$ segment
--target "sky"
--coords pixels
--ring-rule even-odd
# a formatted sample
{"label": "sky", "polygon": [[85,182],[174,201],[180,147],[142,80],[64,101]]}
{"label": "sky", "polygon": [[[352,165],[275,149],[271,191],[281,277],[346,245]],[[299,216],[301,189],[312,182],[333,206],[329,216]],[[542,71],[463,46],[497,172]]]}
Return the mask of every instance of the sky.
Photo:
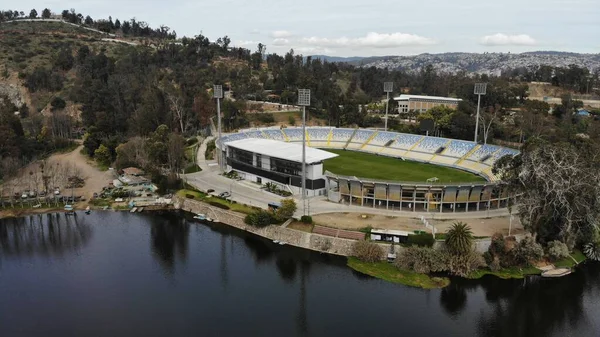
{"label": "sky", "polygon": [[155,27],[164,24],[177,32],[178,36],[192,37],[200,33],[212,40],[227,35],[235,46],[242,46],[254,51],[259,42],[267,46],[267,53],[284,53],[293,48],[296,54],[310,55],[355,56],[413,55],[423,53],[462,52],[516,52],[549,50],[589,53],[600,53],[600,0],[408,0],[379,0],[375,1],[355,0],[303,0],[299,1],[279,0],[227,0],[211,1],[173,0],[167,1],[145,0],[83,0],[75,1],[53,0],[38,1],[22,0],[2,0],[1,8],[28,12],[35,7],[39,14],[45,6],[57,13],[70,8],[96,19],[112,17],[122,20],[134,17]]}

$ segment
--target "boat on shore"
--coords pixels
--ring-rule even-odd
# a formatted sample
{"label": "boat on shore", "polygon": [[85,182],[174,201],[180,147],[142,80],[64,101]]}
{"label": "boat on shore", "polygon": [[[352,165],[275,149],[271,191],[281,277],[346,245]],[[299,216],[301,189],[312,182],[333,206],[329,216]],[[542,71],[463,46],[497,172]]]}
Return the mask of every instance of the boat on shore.
{"label": "boat on shore", "polygon": [[279,240],[273,240],[272,242],[276,244],[279,244]]}
{"label": "boat on shore", "polygon": [[64,206],[64,210],[67,216],[68,215],[73,215],[75,213],[74,210],[73,206],[71,205],[66,205]]}
{"label": "boat on shore", "polygon": [[205,214],[198,213],[198,214],[193,217],[193,219],[203,221],[207,220],[207,218]]}
{"label": "boat on shore", "polygon": [[85,214],[89,215],[91,212],[90,206],[87,206],[85,210]]}

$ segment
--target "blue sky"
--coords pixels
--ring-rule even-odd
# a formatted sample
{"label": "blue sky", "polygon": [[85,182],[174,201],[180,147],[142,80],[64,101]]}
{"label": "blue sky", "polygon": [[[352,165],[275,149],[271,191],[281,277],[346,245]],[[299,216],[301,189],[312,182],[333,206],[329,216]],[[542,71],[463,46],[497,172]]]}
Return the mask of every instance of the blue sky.
{"label": "blue sky", "polygon": [[40,1],[18,0],[4,0],[0,8],[28,11],[34,7],[40,12],[45,6],[56,12],[71,8],[97,19],[108,17],[146,21],[154,27],[164,23],[180,35],[191,36],[201,33],[213,40],[228,34],[233,44],[255,50],[259,41],[267,46],[267,52],[283,53],[292,48],[298,53],[343,56],[408,55],[423,53],[458,52],[518,52],[538,50],[552,50],[591,53],[600,53],[600,0],[426,0],[412,1],[400,0],[356,1],[304,0],[300,1],[278,0],[247,1],[241,0],[200,1],[182,0],[159,1],[151,0],[88,0],[70,1],[52,0]]}

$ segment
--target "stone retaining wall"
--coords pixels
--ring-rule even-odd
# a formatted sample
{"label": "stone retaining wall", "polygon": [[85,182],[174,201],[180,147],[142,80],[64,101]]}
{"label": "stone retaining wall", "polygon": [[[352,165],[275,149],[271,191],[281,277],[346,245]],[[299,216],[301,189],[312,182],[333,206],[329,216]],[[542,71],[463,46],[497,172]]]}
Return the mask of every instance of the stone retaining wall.
{"label": "stone retaining wall", "polygon": [[337,238],[295,230],[277,225],[273,225],[262,228],[258,228],[245,224],[244,219],[245,215],[235,212],[221,209],[196,200],[176,197],[175,204],[176,208],[196,214],[201,213],[215,219],[219,222],[271,240],[285,241],[287,244],[298,247],[331,254],[343,256],[350,256],[352,245],[355,241],[341,238]]}

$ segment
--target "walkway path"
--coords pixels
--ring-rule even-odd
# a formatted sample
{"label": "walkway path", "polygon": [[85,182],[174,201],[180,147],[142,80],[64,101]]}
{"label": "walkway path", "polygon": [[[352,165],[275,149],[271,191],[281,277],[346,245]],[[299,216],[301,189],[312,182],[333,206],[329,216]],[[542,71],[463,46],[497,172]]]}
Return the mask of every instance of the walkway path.
{"label": "walkway path", "polygon": [[203,170],[207,170],[209,169],[208,162],[205,157],[206,150],[208,142],[209,142],[215,138],[211,136],[210,136],[206,138],[205,138],[198,148],[197,156],[196,157],[197,165]]}

